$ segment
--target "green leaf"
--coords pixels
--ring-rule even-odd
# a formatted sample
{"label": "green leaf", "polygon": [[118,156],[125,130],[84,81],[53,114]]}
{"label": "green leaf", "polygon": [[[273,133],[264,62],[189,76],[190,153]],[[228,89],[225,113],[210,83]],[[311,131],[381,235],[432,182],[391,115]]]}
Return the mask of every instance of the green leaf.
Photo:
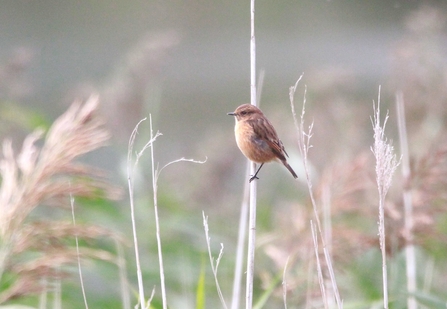
{"label": "green leaf", "polygon": [[279,273],[274,280],[273,279],[271,283],[269,286],[260,297],[257,301],[253,307],[253,309],[261,309],[265,305],[267,301],[274,291],[277,286],[282,282],[282,273]]}
{"label": "green leaf", "polygon": [[205,264],[205,260],[206,259],[202,258],[201,269],[200,274],[198,280],[196,294],[196,309],[204,309],[205,307],[205,298],[206,300],[205,293],[205,277],[206,271]]}

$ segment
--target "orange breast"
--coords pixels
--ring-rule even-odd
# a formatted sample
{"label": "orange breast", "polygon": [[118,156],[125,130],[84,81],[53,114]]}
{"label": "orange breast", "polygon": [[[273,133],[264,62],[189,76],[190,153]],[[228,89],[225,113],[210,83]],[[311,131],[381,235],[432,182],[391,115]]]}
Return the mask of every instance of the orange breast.
{"label": "orange breast", "polygon": [[256,143],[256,136],[253,131],[250,125],[242,121],[236,122],[235,131],[235,135],[237,144],[242,153],[249,159],[254,162],[258,163],[262,163],[271,161],[277,158],[276,157],[272,150],[268,147],[266,143],[260,143]]}

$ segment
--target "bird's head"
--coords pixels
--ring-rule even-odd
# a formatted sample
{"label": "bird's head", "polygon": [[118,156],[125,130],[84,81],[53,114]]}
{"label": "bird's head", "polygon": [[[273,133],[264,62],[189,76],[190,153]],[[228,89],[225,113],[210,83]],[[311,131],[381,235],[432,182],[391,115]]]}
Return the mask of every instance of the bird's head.
{"label": "bird's head", "polygon": [[261,110],[255,106],[250,104],[243,104],[236,108],[237,109],[233,112],[227,113],[228,115],[235,116],[237,120],[238,121],[246,119],[250,119],[257,116],[262,116],[263,114]]}

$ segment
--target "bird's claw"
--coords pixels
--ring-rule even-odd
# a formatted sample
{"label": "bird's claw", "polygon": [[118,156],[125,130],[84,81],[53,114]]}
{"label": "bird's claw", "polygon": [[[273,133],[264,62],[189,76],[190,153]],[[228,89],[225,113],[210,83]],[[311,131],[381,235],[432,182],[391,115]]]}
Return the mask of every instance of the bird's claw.
{"label": "bird's claw", "polygon": [[255,175],[253,176],[249,179],[249,183],[250,183],[255,179],[260,179]]}

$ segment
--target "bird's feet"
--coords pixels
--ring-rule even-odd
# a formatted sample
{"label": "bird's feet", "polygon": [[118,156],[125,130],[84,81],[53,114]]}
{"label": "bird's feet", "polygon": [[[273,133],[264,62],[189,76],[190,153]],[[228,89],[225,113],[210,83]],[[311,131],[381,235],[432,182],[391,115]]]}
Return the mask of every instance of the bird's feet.
{"label": "bird's feet", "polygon": [[250,183],[255,179],[259,179],[256,175],[256,174],[249,179],[249,183]]}

